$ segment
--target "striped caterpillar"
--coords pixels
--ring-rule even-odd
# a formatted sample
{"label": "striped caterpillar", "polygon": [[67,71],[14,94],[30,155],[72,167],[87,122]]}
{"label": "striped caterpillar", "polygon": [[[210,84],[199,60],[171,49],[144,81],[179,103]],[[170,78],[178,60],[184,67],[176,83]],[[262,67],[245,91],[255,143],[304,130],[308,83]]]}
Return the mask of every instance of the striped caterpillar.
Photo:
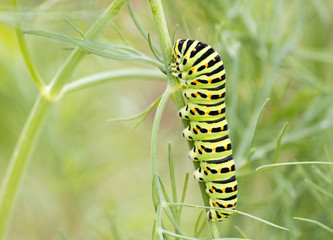
{"label": "striped caterpillar", "polygon": [[211,209],[207,214],[209,219],[214,222],[221,221],[229,217],[233,213],[224,210],[224,208],[235,209],[237,202],[237,184],[235,172],[235,164],[232,155],[232,148],[230,139],[228,135],[228,125],[225,116],[225,99],[226,83],[224,66],[220,56],[211,46],[196,40],[180,39],[175,42],[173,49],[173,61],[170,65],[170,70],[173,76],[178,77],[186,86],[184,91],[184,95],[188,100],[187,105],[178,112],[181,118],[189,120],[189,125],[183,132],[183,136],[189,140],[194,142],[194,147],[189,154],[190,159],[200,162],[200,166],[194,173],[194,177],[199,181],[205,182],[206,186],[206,191],[210,199],[210,206],[220,208],[222,210],[215,210]]}

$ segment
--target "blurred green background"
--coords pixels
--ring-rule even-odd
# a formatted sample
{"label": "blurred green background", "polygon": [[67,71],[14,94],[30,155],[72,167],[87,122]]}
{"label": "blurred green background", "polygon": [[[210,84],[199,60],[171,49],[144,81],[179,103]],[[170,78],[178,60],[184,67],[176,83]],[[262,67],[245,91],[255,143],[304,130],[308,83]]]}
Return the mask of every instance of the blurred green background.
{"label": "blurred green background", "polygon": [[[234,226],[237,226],[251,239],[333,239],[333,234],[317,225],[292,219],[298,217],[313,219],[333,228],[333,167],[313,165],[279,167],[265,171],[255,171],[256,167],[274,162],[276,141],[285,122],[289,124],[282,138],[278,161],[332,161],[333,91],[332,75],[333,53],[333,2],[328,0],[291,1],[283,0],[270,1],[258,0],[211,0],[207,1],[189,0],[163,0],[170,36],[178,23],[176,38],[193,38],[210,44],[221,54],[227,70],[227,116],[230,126],[239,184],[239,196],[238,209],[288,228],[287,232],[268,226],[247,217],[235,214],[229,220],[219,224],[223,237],[240,237]],[[155,215],[151,198],[151,181],[150,139],[153,113],[132,132],[135,122],[111,123],[107,119],[131,116],[140,112],[161,95],[166,86],[166,79],[146,80],[129,79],[100,85],[68,95],[55,104],[49,113],[34,149],[14,208],[8,239],[150,239]],[[2,179],[17,140],[38,92],[27,70],[18,47],[9,0],[0,0],[0,179]],[[85,33],[110,2],[99,0],[63,1],[19,0],[23,29],[47,30],[76,37],[81,37],[63,19],[68,19]],[[171,143],[178,189],[182,188],[186,171],[192,174],[193,166],[186,156],[189,150],[186,141],[181,137],[182,125],[174,103],[170,100],[164,113],[158,141],[159,174],[170,192],[167,158],[167,143]],[[71,45],[42,37],[25,35],[35,65],[43,79],[49,83],[70,52]],[[152,68],[144,63],[111,60],[90,54],[86,56],[75,71],[72,81],[94,73],[131,67]],[[133,47],[152,57],[148,44],[140,34],[129,15],[128,8],[124,7],[114,22]],[[158,43],[148,0],[131,0],[131,6],[139,21],[155,42]],[[192,217],[199,215],[199,210],[185,208],[182,217],[182,227],[185,233],[192,237],[195,222]],[[185,203],[202,204],[198,185],[191,177]],[[110,44],[122,44],[122,40],[110,25],[97,41]],[[252,142],[253,128],[260,108],[268,96],[270,100],[264,109]],[[206,229],[202,236],[209,236]]]}

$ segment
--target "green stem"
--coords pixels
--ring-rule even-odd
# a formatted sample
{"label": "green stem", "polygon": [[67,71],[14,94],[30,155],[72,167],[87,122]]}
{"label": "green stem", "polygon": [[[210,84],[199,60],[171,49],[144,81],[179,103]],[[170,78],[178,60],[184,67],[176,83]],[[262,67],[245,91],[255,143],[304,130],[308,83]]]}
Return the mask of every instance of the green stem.
{"label": "green stem", "polygon": [[7,225],[8,225],[10,213],[12,209],[13,203],[25,169],[27,165],[28,159],[29,154],[34,143],[39,130],[48,111],[52,104],[52,103],[39,96],[36,101],[34,106],[26,122],[15,149],[11,159],[3,181],[2,186],[0,193],[0,239],[4,239]]}
{"label": "green stem", "polygon": [[[152,130],[151,147],[152,167],[153,174],[154,176],[158,176],[157,159],[157,142],[158,132],[163,112],[164,108],[165,108],[166,104],[170,97],[172,92],[171,93],[170,88],[167,88],[162,96],[161,100],[157,108],[154,119]],[[158,182],[157,186],[161,185]]]}
{"label": "green stem", "polygon": [[150,0],[151,9],[152,11],[156,29],[158,36],[161,49],[162,55],[166,69],[168,68],[168,64],[171,62],[172,54],[172,48],[168,30],[163,10],[162,4],[160,0]]}
{"label": "green stem", "polygon": [[[14,152],[11,159],[0,189],[0,239],[5,239],[6,232],[14,202],[16,196],[26,168],[31,150],[35,142],[38,133],[49,109],[53,105],[53,100],[57,99],[60,92],[76,66],[85,54],[83,50],[76,48],[71,55],[59,70],[50,87],[44,88],[38,97],[31,111],[22,131]],[[87,34],[87,38],[95,38],[117,14],[122,6],[130,0],[114,0],[107,9],[90,29]],[[17,1],[13,1],[14,10],[17,10]],[[18,37],[19,39],[22,33],[20,28],[18,28],[19,33]],[[25,47],[22,51],[26,51]]]}
{"label": "green stem", "polygon": [[[165,66],[165,69],[168,69],[168,66],[172,59],[172,48],[168,30],[164,14],[162,5],[161,0],[150,0],[151,9],[152,11],[156,29]],[[169,87],[173,88],[175,100],[176,104],[179,109],[185,106],[185,103],[181,91],[181,85],[178,79],[172,76],[169,71],[167,71],[168,83]],[[205,190],[205,183],[199,182],[200,189],[203,201],[205,205],[209,206],[209,198]],[[219,238],[219,234],[218,229],[215,223],[209,224],[211,232],[214,238]],[[199,167],[199,162],[193,162],[195,170]],[[188,121],[182,120],[184,127],[188,127]],[[188,142],[190,148],[193,148],[193,142]]]}
{"label": "green stem", "polygon": [[[52,99],[57,99],[60,92],[65,83],[71,75],[73,71],[82,58],[86,53],[85,51],[78,47],[75,48],[75,49],[63,65],[54,78],[51,83],[50,88],[50,94],[49,94]],[[91,40],[95,39],[118,13],[122,6],[130,0],[114,0],[109,6],[96,21],[93,25],[88,31],[85,35],[87,39]]]}
{"label": "green stem", "polygon": [[110,81],[135,78],[136,79],[146,79],[144,80],[153,79],[165,79],[165,75],[161,71],[157,70],[146,69],[132,68],[123,69],[104,72],[91,75],[72,82],[65,85],[60,95],[61,96],[81,90],[87,88],[100,84]]}

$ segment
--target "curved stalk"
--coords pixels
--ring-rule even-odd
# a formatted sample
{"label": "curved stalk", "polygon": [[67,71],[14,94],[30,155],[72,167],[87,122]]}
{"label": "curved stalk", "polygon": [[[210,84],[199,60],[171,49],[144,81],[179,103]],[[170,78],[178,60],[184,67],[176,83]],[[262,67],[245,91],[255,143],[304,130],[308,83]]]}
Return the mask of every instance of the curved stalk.
{"label": "curved stalk", "polygon": [[165,79],[165,75],[161,71],[157,70],[145,69],[134,68],[132,69],[123,69],[104,72],[91,75],[72,82],[65,85],[60,94],[60,97],[65,95],[71,93],[87,88],[110,81],[132,78],[149,80],[147,79]]}
{"label": "curved stalk", "polygon": [[24,174],[24,171],[27,165],[28,157],[32,148],[36,138],[39,130],[48,111],[52,104],[52,103],[39,96],[36,101],[34,106],[25,124],[22,132],[13,154],[8,168],[5,175],[0,192],[0,239],[4,239],[9,219],[10,214],[16,194],[22,178]]}
{"label": "curved stalk", "polygon": [[[12,208],[27,165],[29,156],[43,122],[49,109],[57,98],[65,83],[71,75],[74,69],[85,54],[83,50],[76,48],[71,55],[59,70],[50,87],[44,88],[40,93],[31,111],[22,131],[14,152],[11,159],[0,189],[0,239],[5,239],[6,232],[9,221]],[[110,5],[98,19],[88,32],[86,36],[90,38],[95,38],[117,14],[122,6],[130,0],[114,0]],[[13,1],[14,10],[17,10],[17,1]],[[18,38],[20,38],[21,30],[19,27],[19,33]]]}
{"label": "curved stalk", "polygon": [[13,9],[15,13],[15,25],[17,38],[21,53],[32,78],[33,78],[35,84],[40,91],[45,87],[44,83],[43,82],[35,68],[34,68],[30,54],[28,50],[27,44],[25,40],[20,21],[18,6],[17,0],[12,0]]}

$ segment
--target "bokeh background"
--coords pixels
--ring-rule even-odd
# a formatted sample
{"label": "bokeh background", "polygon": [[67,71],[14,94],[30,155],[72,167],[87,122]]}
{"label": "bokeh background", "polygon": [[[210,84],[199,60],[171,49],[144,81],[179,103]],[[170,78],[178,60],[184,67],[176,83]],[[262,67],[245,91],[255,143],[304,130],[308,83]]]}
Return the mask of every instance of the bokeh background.
{"label": "bokeh background", "polygon": [[[273,163],[277,155],[275,146],[283,125],[288,122],[278,153],[278,162],[305,161],[332,161],[333,91],[332,75],[333,53],[333,2],[328,0],[291,1],[283,0],[269,1],[221,0],[170,0],[163,1],[166,18],[171,36],[177,24],[176,38],[194,38],[210,44],[221,54],[227,70],[227,117],[230,125],[239,183],[239,196],[238,209],[288,228],[288,232],[268,226],[247,217],[235,214],[227,221],[219,224],[223,237],[240,237],[239,228],[249,239],[332,239],[332,233],[316,225],[293,219],[297,217],[313,219],[333,228],[333,167],[315,165],[287,166],[261,171],[254,170],[259,166]],[[138,114],[162,94],[167,84],[166,79],[138,80],[134,78],[95,86],[64,97],[49,112],[34,149],[13,212],[8,239],[150,239],[155,216],[151,195],[152,176],[150,154],[150,141],[153,113],[133,131],[134,122],[108,122],[108,120]],[[9,0],[0,0],[0,180],[2,179],[17,140],[38,93],[23,61],[13,27],[14,21]],[[46,30],[77,37],[81,36],[63,20],[68,19],[85,33],[111,1],[99,0],[62,1],[19,0],[24,29]],[[192,163],[187,159],[188,145],[181,136],[182,126],[174,103],[170,101],[163,115],[158,141],[159,173],[170,193],[167,159],[167,144],[171,143],[179,195],[184,181],[185,173],[193,171]],[[70,44],[28,34],[26,38],[35,65],[43,79],[49,83],[70,52]],[[86,56],[75,71],[71,81],[94,73],[131,67],[153,68],[145,64],[133,61],[115,61],[90,54]],[[148,44],[136,28],[125,6],[114,22],[133,47],[152,57]],[[148,0],[131,0],[131,5],[138,20],[157,44],[157,37]],[[185,233],[192,237],[196,217],[200,211],[195,209],[183,209],[182,226]],[[185,203],[202,204],[198,185],[191,177]],[[122,44],[122,39],[110,25],[97,41],[112,44]],[[271,100],[266,104],[252,140],[253,130],[260,108],[268,96]],[[206,228],[202,236],[209,236]]]}

